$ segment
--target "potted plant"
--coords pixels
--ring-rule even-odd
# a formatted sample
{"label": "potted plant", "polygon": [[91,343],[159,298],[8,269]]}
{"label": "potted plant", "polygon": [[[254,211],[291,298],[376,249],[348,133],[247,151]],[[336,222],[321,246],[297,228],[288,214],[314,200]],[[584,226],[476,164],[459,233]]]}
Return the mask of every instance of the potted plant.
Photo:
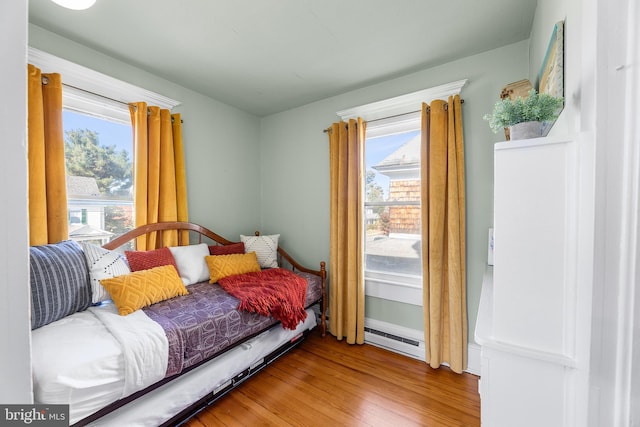
{"label": "potted plant", "polygon": [[484,119],[489,121],[490,128],[496,133],[500,130],[508,127],[511,140],[539,137],[543,136],[543,132],[545,128],[545,123],[553,122],[557,119],[562,109],[564,102],[563,97],[555,97],[548,94],[539,94],[535,89],[531,89],[526,98],[518,97],[514,99],[506,98],[496,103],[492,114],[485,114]]}

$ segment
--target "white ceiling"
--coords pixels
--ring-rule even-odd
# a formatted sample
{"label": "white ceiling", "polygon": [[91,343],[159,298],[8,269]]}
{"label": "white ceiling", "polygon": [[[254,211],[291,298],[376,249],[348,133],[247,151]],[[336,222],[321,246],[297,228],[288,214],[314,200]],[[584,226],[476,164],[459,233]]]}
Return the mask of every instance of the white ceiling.
{"label": "white ceiling", "polygon": [[258,116],[268,115],[443,63],[529,38],[537,0],[183,0],[98,0],[92,8],[85,11],[66,10],[48,0],[29,0],[29,19],[31,23],[176,83]]}

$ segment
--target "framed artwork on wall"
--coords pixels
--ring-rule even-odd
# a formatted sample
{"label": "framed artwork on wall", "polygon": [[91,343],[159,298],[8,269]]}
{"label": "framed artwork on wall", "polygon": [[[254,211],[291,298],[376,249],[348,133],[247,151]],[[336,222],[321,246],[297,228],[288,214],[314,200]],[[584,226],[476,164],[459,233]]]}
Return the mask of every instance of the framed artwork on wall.
{"label": "framed artwork on wall", "polygon": [[554,27],[549,44],[546,51],[538,77],[538,93],[546,93],[556,97],[564,97],[564,21],[559,21]]}

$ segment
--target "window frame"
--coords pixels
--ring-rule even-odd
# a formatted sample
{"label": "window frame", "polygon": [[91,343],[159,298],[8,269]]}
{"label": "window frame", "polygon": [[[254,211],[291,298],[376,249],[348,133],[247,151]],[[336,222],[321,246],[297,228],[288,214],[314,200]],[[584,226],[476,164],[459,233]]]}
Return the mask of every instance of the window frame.
{"label": "window frame", "polygon": [[[365,295],[414,305],[422,306],[422,275],[403,273],[395,273],[391,271],[367,270],[365,261],[363,267],[365,286]],[[387,119],[383,119],[367,125],[365,140],[365,152],[366,150],[366,139],[381,137],[420,130],[421,126],[420,119],[420,111],[416,114],[412,113]],[[368,202],[364,200],[364,207],[365,211],[368,207],[381,206],[421,206],[421,201],[398,201]],[[367,244],[365,241],[363,245],[364,251],[363,255],[366,259]],[[366,232],[364,238],[366,239]]]}
{"label": "window frame", "polygon": [[[366,138],[371,138],[420,129],[421,111],[421,103],[430,103],[436,99],[448,100],[449,96],[459,94],[469,79],[463,79],[449,83],[395,97],[339,111],[336,114],[344,121],[360,117],[367,122]],[[366,271],[362,265],[365,283],[365,295],[419,306],[423,305],[422,277],[398,273]],[[365,221],[359,226],[366,227]]]}
{"label": "window frame", "polygon": [[[110,121],[131,126],[131,119],[128,105],[133,102],[146,102],[147,104],[170,110],[181,104],[179,101],[109,76],[91,69],[28,46],[28,62],[39,68],[44,73],[58,73],[62,76],[63,92],[62,104],[64,109],[79,114],[92,116],[98,119]],[[135,200],[130,201],[116,200],[101,200],[101,204],[105,206],[114,205],[131,205],[135,208]]]}
{"label": "window frame", "polygon": [[[111,119],[124,120],[130,125],[130,119],[127,104],[134,102],[145,102],[149,105],[159,106],[164,109],[171,109],[182,104],[181,102],[157,93],[129,83],[29,46],[28,51],[28,62],[41,69],[42,73],[59,73],[62,77],[62,82],[65,87],[63,94],[63,104],[70,109],[78,108],[80,112],[95,111],[96,116],[100,114],[100,109]],[[126,109],[126,115],[121,114]]]}

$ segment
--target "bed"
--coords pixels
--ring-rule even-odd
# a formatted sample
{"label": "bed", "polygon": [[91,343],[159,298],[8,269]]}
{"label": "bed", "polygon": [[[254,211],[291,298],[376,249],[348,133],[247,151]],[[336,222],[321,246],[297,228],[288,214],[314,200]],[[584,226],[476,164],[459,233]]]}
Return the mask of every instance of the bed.
{"label": "bed", "polygon": [[[211,283],[200,280],[185,287],[189,293],[162,300],[122,316],[122,306],[111,301],[101,301],[34,329],[32,333],[34,399],[37,404],[69,404],[71,425],[91,425],[146,426],[177,425],[207,406],[265,367],[276,358],[301,342],[309,331],[319,324],[323,335],[326,331],[326,274],[324,261],[317,270],[303,267],[277,244],[275,265],[252,272],[228,276]],[[133,230],[104,245],[102,253],[117,258],[118,249],[143,236],[153,235],[162,242],[166,233],[177,233],[180,241],[188,233],[191,246],[180,245],[170,248],[177,261],[180,253],[190,254],[204,245],[211,251],[228,248],[240,243],[228,240],[200,225],[180,221],[145,225]],[[267,289],[267,279],[272,280],[273,288],[282,288],[287,280],[295,281],[297,288],[300,310],[294,313],[288,308],[266,312],[238,308],[247,301],[235,289],[246,291],[249,284]],[[106,286],[107,282],[140,273],[136,272],[100,280]],[[184,262],[191,263],[196,257],[183,257],[178,271],[186,270]],[[216,262],[229,258],[223,255],[205,257]],[[88,257],[88,246],[83,245],[84,254]],[[115,302],[117,293],[110,288]],[[88,269],[93,268],[87,257]]]}

